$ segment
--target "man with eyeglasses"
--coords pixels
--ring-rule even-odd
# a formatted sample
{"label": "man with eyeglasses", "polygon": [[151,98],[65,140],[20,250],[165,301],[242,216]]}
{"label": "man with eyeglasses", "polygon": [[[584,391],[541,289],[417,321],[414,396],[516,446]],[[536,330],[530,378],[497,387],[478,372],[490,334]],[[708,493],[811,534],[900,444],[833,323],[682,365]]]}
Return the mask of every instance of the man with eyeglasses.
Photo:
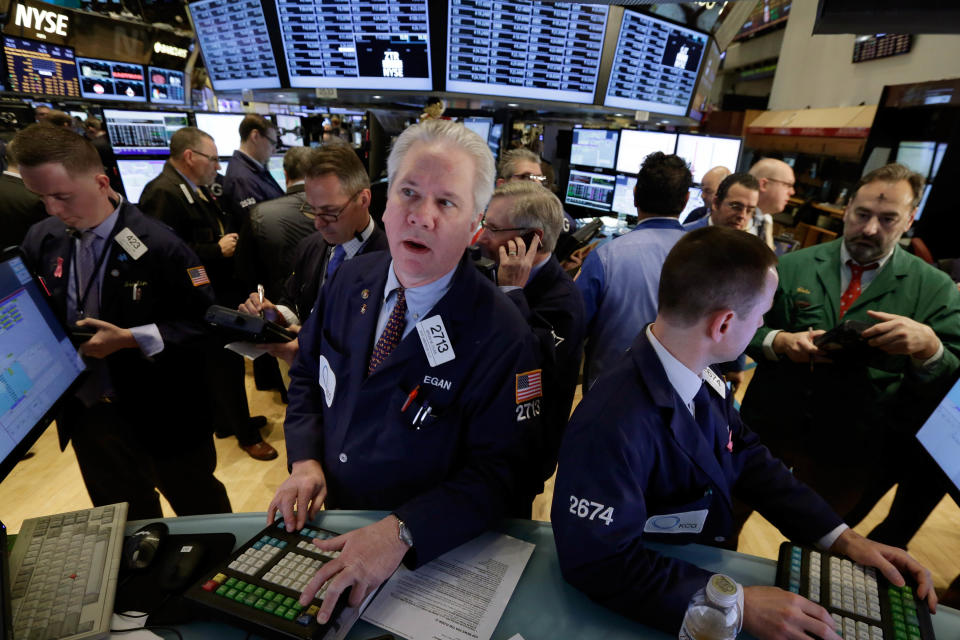
{"label": "man with eyeglasses", "polygon": [[748,173],[732,173],[722,180],[716,188],[716,194],[710,204],[711,208],[709,215],[694,222],[683,225],[685,230],[690,231],[708,226],[723,226],[737,230],[750,232],[752,226],[759,195],[759,185],[757,179]]}
{"label": "man with eyeglasses", "polygon": [[771,158],[763,158],[752,166],[749,173],[757,178],[759,186],[759,199],[750,231],[765,241],[770,248],[774,249],[773,236],[773,222],[772,215],[783,212],[787,205],[789,199],[795,192],[795,176],[792,168],[783,161]]}
{"label": "man with eyeglasses", "polygon": [[269,172],[267,166],[271,156],[279,146],[279,135],[276,127],[261,114],[247,114],[238,126],[241,140],[240,147],[234,151],[227,167],[223,182],[223,199],[227,210],[244,224],[249,218],[249,213],[253,206],[261,202],[278,198],[284,195],[284,191]]}
{"label": "man with eyeglasses", "polygon": [[[261,305],[258,292],[253,292],[240,307],[241,311],[256,314],[262,310],[267,318],[298,333],[309,317],[322,285],[332,278],[342,263],[362,254],[388,249],[384,231],[376,226],[369,212],[371,197],[369,178],[360,160],[348,144],[333,142],[309,151],[303,162],[304,188],[299,207],[299,215],[312,223],[316,231],[300,241],[296,248],[293,262],[294,266],[281,291],[276,291],[276,303],[266,298]],[[270,353],[292,365],[299,347],[298,340],[270,347]]]}
{"label": "man with eyeglasses", "polygon": [[[553,474],[561,439],[570,414],[580,369],[585,333],[585,313],[582,297],[571,278],[552,254],[563,227],[563,208],[555,194],[530,182],[518,180],[502,184],[495,191],[481,222],[483,231],[477,242],[485,255],[497,262],[497,284],[517,307],[539,341],[545,393],[551,399],[547,404],[534,400],[533,409],[542,413],[544,440],[539,452],[540,465],[531,465],[533,493],[540,493],[544,482]],[[513,515],[529,519],[531,505],[529,496],[520,495]]]}
{"label": "man with eyeglasses", "polygon": [[721,166],[716,166],[705,173],[701,179],[701,195],[704,205],[691,211],[685,219],[684,222],[685,227],[702,219],[709,215],[713,207],[713,204],[719,185],[732,172],[727,167]]}
{"label": "man with eyeglasses", "polygon": [[[146,185],[141,195],[139,206],[144,213],[157,217],[166,224],[197,253],[212,283],[218,304],[235,308],[246,294],[235,275],[235,263],[239,226],[234,217],[224,212],[208,187],[213,183],[219,167],[218,150],[210,135],[194,127],[183,127],[171,136],[170,156],[159,176]],[[207,380],[211,388],[210,396],[214,409],[214,425],[218,436],[225,437],[236,433],[241,447],[254,459],[267,460],[277,457],[276,450],[262,439],[258,429],[267,423],[263,416],[250,417],[246,398],[244,361],[239,355],[219,347],[214,349],[205,361],[209,369]]]}

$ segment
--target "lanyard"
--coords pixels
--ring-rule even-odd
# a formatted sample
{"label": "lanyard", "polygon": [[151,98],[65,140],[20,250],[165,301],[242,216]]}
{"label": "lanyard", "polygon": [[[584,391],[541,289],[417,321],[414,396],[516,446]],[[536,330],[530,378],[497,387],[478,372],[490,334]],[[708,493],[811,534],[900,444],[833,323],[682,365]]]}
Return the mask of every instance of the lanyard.
{"label": "lanyard", "polygon": [[108,237],[105,241],[105,245],[96,261],[94,269],[90,276],[85,288],[81,294],[81,290],[77,265],[77,258],[76,241],[74,244],[74,250],[72,254],[72,269],[74,277],[76,296],[76,307],[78,315],[81,319],[85,317],[85,303],[88,297],[93,284],[99,279],[99,274],[110,248],[109,238],[113,238],[117,225],[120,221],[118,217],[117,222]]}

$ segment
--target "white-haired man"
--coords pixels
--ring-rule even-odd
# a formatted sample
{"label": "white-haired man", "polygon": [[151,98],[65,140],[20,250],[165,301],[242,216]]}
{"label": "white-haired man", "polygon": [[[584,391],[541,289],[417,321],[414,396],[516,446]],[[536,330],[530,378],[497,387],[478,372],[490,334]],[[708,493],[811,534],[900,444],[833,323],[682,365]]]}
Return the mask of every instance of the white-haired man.
{"label": "white-haired man", "polygon": [[381,521],[317,545],[324,550],[341,550],[341,555],[323,566],[305,588],[300,601],[306,606],[325,582],[329,581],[317,621],[325,623],[342,591],[352,586],[349,602],[355,605],[390,576],[402,561],[413,568],[478,535],[499,517],[520,488],[518,469],[528,446],[539,438],[539,419],[518,408],[543,394],[533,335],[513,304],[463,256],[494,187],[494,162],[485,141],[458,123],[431,120],[408,128],[395,143],[388,160],[389,193],[384,220],[390,251],[364,255],[343,263],[321,291],[315,310],[299,335],[300,353],[292,369],[285,432],[291,476],[281,485],[268,509],[270,517],[280,509],[288,529],[299,528],[326,503],[327,508],[375,509],[393,512]]}

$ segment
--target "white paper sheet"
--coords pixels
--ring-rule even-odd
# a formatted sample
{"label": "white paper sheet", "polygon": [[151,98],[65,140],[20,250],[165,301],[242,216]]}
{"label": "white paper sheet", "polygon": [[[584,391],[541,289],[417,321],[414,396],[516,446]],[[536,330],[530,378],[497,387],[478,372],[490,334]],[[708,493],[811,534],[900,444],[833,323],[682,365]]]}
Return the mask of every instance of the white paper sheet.
{"label": "white paper sheet", "polygon": [[488,532],[438,558],[414,571],[402,567],[390,578],[362,616],[364,620],[410,640],[490,640],[535,546],[531,543],[493,532]]}
{"label": "white paper sheet", "polygon": [[253,360],[267,352],[267,348],[265,345],[248,342],[233,342],[225,345],[224,348],[231,350],[248,359]]}

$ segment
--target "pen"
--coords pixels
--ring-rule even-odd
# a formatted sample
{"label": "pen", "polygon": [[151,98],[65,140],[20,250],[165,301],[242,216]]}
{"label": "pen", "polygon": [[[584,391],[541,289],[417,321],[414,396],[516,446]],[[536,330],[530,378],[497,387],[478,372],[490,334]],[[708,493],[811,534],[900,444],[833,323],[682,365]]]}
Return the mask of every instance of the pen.
{"label": "pen", "polygon": [[264,299],[264,288],[262,284],[257,284],[257,290],[259,299],[260,309],[259,313],[260,319],[264,317],[263,305]]}
{"label": "pen", "polygon": [[401,409],[401,413],[406,411],[412,402],[417,396],[420,387],[417,385],[409,394]]}

